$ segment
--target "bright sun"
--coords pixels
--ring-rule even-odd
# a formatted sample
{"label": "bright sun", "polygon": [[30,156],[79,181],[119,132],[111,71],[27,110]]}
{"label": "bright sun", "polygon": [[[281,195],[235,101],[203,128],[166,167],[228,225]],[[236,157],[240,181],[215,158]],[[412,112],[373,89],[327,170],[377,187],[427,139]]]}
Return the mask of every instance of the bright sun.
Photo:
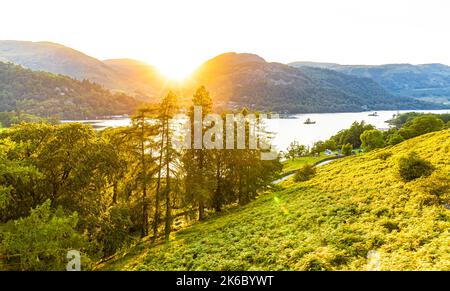
{"label": "bright sun", "polygon": [[190,64],[185,63],[181,62],[175,63],[168,63],[156,65],[161,73],[162,74],[166,77],[171,80],[181,81],[186,79],[194,70],[194,67]]}

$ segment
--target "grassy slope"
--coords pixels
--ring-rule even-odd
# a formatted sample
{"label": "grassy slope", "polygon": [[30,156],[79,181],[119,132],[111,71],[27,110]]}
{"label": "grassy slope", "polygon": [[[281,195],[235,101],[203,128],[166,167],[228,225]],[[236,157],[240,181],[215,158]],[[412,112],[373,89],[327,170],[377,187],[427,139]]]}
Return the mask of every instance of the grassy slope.
{"label": "grassy slope", "polygon": [[[393,147],[339,160],[319,168],[317,176],[308,182],[294,183],[290,179],[283,184],[284,189],[271,193],[267,193],[248,205],[173,234],[170,243],[154,245],[144,242],[133,248],[126,254],[100,267],[104,269],[177,270],[242,270],[367,269],[367,253],[371,250],[377,250],[381,257],[381,269],[450,269],[450,211],[445,209],[441,203],[429,205],[433,195],[428,193],[436,174],[450,177],[450,131],[446,130],[412,139]],[[422,157],[432,162],[438,168],[432,176],[405,183],[398,178],[396,168],[398,158],[414,149]],[[392,156],[385,160],[379,159],[379,152],[393,152]]]}
{"label": "grassy slope", "polygon": [[289,173],[300,168],[302,166],[306,164],[314,164],[322,160],[329,158],[330,157],[323,154],[322,154],[318,157],[303,157],[294,159],[290,159],[283,162],[283,173]]}

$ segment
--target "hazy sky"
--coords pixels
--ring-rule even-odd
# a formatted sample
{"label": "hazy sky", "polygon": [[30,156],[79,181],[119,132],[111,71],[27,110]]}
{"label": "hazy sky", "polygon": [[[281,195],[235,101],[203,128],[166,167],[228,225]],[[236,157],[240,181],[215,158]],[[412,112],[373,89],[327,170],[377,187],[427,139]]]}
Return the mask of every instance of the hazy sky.
{"label": "hazy sky", "polygon": [[306,1],[294,0],[106,0],[15,0],[0,2],[0,39],[31,40],[35,41],[46,40],[60,43],[101,59],[112,58],[133,58],[142,60],[168,71],[185,71],[193,69],[207,59],[224,52],[231,51],[256,53],[268,60],[286,63],[300,60],[332,62],[347,64],[422,63],[440,62],[450,64],[450,1],[442,0],[310,0]]}

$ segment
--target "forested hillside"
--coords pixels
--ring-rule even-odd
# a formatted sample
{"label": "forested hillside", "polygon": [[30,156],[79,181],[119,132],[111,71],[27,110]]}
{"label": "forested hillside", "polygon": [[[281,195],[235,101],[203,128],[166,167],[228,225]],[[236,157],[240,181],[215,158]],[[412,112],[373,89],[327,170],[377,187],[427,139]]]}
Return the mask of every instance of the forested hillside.
{"label": "forested hillside", "polygon": [[133,112],[138,103],[133,97],[120,93],[113,93],[92,82],[87,80],[79,81],[66,76],[53,74],[45,72],[37,72],[29,70],[13,64],[0,62],[0,111],[12,111],[21,112],[46,117],[57,115],[61,118],[66,119],[79,119],[94,118],[111,115],[122,114],[129,114]]}

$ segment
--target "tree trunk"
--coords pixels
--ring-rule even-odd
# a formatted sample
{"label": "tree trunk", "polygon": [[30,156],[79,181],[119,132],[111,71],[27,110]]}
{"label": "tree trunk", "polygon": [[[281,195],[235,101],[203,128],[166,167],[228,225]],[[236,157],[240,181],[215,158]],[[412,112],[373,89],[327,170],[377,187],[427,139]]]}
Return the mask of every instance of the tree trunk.
{"label": "tree trunk", "polygon": [[171,215],[170,194],[170,161],[169,130],[169,121],[167,118],[166,123],[166,188],[165,195],[166,201],[165,234],[165,240],[167,241],[169,238],[171,230]]}
{"label": "tree trunk", "polygon": [[199,219],[198,217],[199,221],[205,220],[204,219],[204,203],[205,202],[201,201],[199,203]]}
{"label": "tree trunk", "polygon": [[220,159],[221,158],[217,157],[216,172],[216,180],[217,186],[215,192],[214,203],[214,207],[216,212],[220,212],[221,211],[222,197],[221,198],[222,195],[221,190],[222,192],[221,185],[221,178],[220,174],[221,166]]}
{"label": "tree trunk", "polygon": [[116,180],[113,184],[113,192],[112,203],[115,204],[117,203],[118,182]]}
{"label": "tree trunk", "polygon": [[171,230],[171,211],[170,200],[170,196],[169,189],[166,189],[165,193],[166,195],[166,208],[165,227],[165,240],[167,241],[169,238]]}
{"label": "tree trunk", "polygon": [[153,240],[154,242],[157,238],[158,234],[158,227],[160,219],[160,194],[161,176],[162,166],[163,168],[162,161],[163,154],[164,138],[164,134],[165,128],[163,123],[161,138],[160,149],[158,172],[157,183],[155,197],[155,207],[153,225]]}
{"label": "tree trunk", "polygon": [[242,188],[242,173],[239,173],[238,180],[238,204],[241,205],[242,205],[242,198],[243,200],[242,195],[243,194],[242,191],[243,191]]}
{"label": "tree trunk", "polygon": [[[204,196],[203,198],[200,194],[199,201],[199,217],[198,219],[199,221],[204,220],[205,216],[205,211]],[[199,171],[202,175],[203,173],[203,162],[204,158],[203,153],[204,155],[203,148],[199,151]],[[204,177],[202,177],[202,182],[204,187]]]}
{"label": "tree trunk", "polygon": [[147,178],[146,171],[145,154],[144,135],[144,131],[145,121],[144,119],[141,128],[141,154],[142,176],[143,174],[142,185],[143,190],[142,197],[142,202],[143,206],[142,211],[142,224],[141,237],[144,237],[148,235],[148,219],[147,214],[148,216],[147,201]]}

